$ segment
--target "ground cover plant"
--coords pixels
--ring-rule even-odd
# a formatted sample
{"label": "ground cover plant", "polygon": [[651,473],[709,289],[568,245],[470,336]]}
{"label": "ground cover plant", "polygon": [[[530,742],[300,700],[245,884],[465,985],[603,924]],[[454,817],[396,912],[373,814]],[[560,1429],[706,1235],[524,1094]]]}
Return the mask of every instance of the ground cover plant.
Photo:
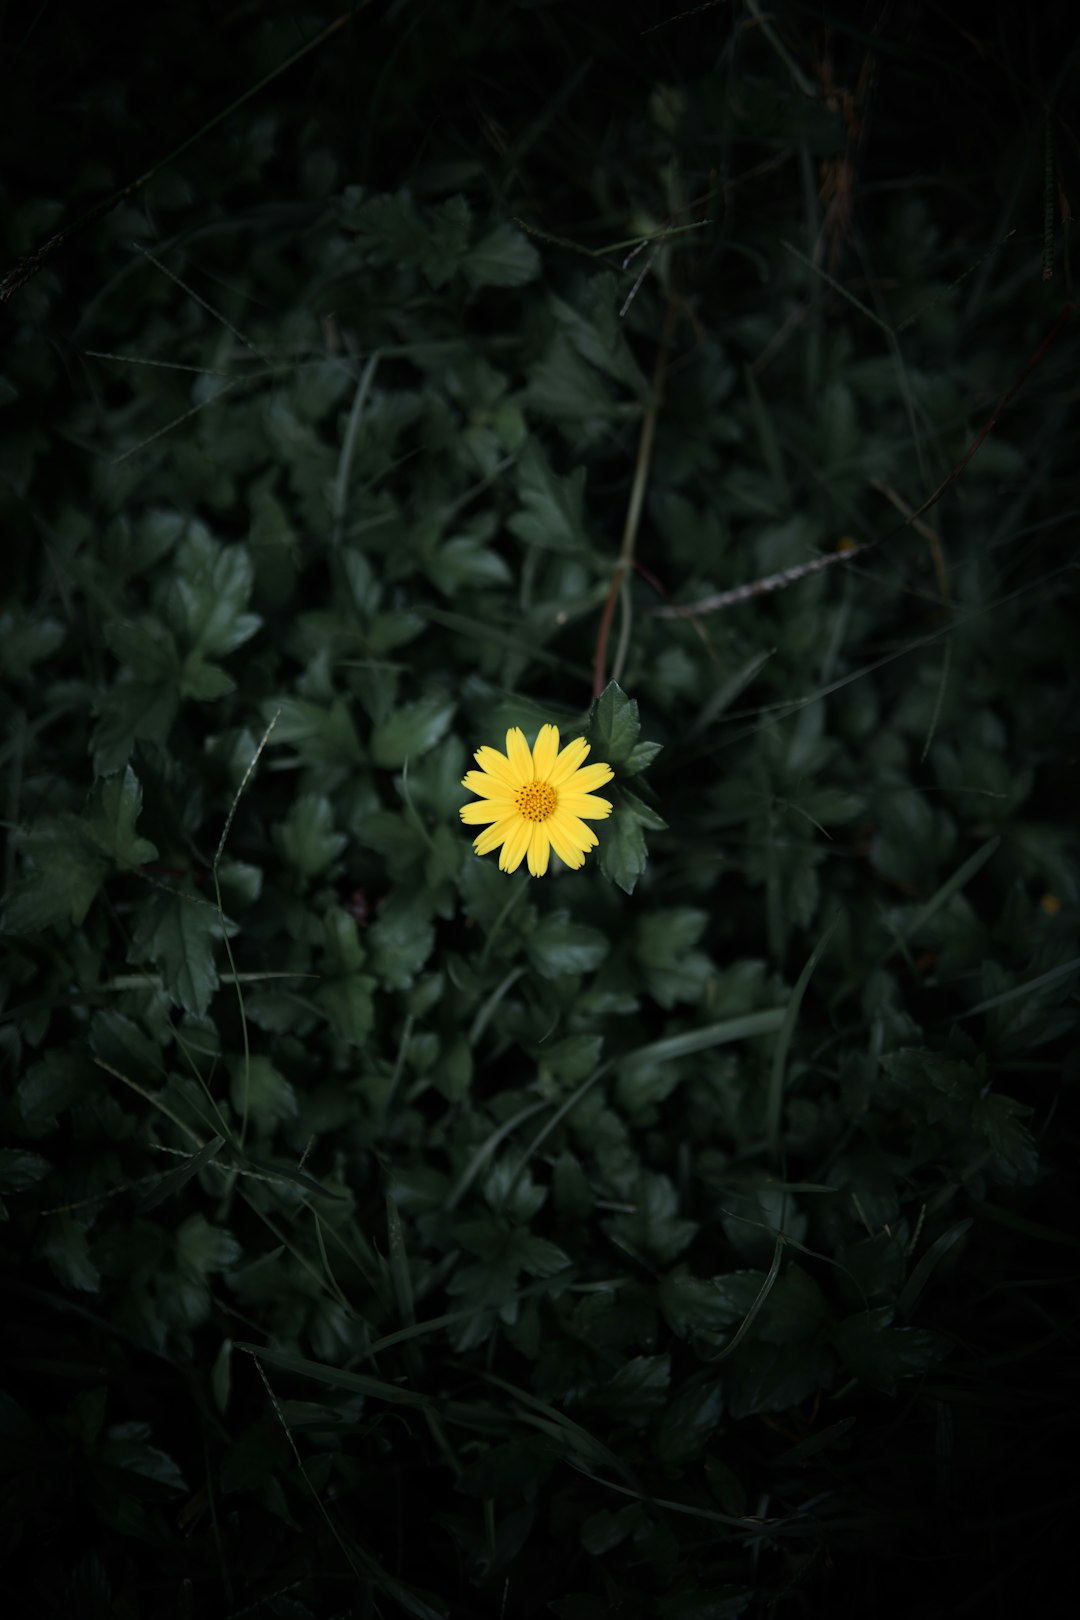
{"label": "ground cover plant", "polygon": [[[2,474],[5,863],[2,964],[0,1529],[5,1597],[16,1615],[530,1616],[686,1620],[752,1615],[1009,1614],[1038,1599],[1074,1517],[1077,997],[1076,339],[1071,264],[1077,46],[1064,15],[1003,9],[972,34],[932,7],[844,13],[748,1],[682,11],[532,5],[186,8],[182,17],[5,15],[13,127],[40,131],[6,161]],[[134,27],[142,71],[119,81],[115,53]]]}

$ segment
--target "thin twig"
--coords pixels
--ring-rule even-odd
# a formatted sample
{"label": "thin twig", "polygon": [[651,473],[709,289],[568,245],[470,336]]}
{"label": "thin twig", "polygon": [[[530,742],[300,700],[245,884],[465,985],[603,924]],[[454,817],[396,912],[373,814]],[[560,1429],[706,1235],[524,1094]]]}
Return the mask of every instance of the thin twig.
{"label": "thin twig", "polygon": [[652,380],[652,398],[643,420],[634,476],[620,550],[601,617],[594,658],[593,696],[597,698],[605,686],[606,650],[615,604],[625,577],[633,564],[634,551],[650,466],[654,438],[676,309],[675,300],[668,303]]}

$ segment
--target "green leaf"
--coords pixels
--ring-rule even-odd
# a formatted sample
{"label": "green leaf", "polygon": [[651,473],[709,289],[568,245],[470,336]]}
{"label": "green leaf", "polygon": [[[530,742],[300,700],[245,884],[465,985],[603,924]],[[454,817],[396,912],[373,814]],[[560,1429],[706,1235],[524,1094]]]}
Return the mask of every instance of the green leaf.
{"label": "green leaf", "polygon": [[973,1110],[972,1122],[977,1133],[985,1139],[996,1156],[1002,1179],[1029,1184],[1036,1179],[1039,1157],[1037,1143],[1030,1130],[1022,1123],[1022,1118],[1032,1115],[1032,1108],[1002,1094],[992,1093],[980,1097]]}
{"label": "green leaf", "polygon": [[401,707],[383,724],[374,726],[371,741],[372,760],[381,768],[395,768],[404,765],[406,760],[419,759],[437,744],[447,731],[456,709],[456,703],[433,695]]}
{"label": "green leaf", "polygon": [[826,1346],[802,1343],[771,1345],[749,1339],[724,1364],[724,1381],[730,1417],[739,1419],[763,1412],[781,1412],[796,1406],[833,1382],[835,1361]]}
{"label": "green leaf", "polygon": [[680,1001],[696,1001],[703,994],[711,969],[709,958],[693,949],[707,924],[708,914],[699,908],[685,907],[651,912],[641,918],[637,928],[634,950],[645,972],[645,981],[650,994],[667,1010]]}
{"label": "green leaf", "polygon": [[15,834],[15,845],[31,863],[31,871],[13,885],[3,915],[4,930],[13,934],[35,933],[57,924],[81,924],[111,868],[108,858],[92,843],[81,820],[71,815],[39,821],[31,830]]}
{"label": "green leaf", "polygon": [[461,196],[454,196],[430,211],[426,239],[420,253],[421,268],[430,285],[437,289],[446,285],[459,270],[468,252],[468,244],[471,231],[471,211],[467,200]]}
{"label": "green leaf", "polygon": [[179,668],[179,660],[174,639],[171,632],[155,618],[147,616],[137,620],[118,619],[110,621],[104,627],[104,639],[119,662],[126,667],[137,681],[152,686],[159,684],[174,686]]}
{"label": "green leaf", "polygon": [[[813,1278],[798,1265],[790,1265],[776,1279],[755,1313],[750,1334],[758,1339],[777,1344],[800,1341],[814,1337],[829,1318],[824,1296]],[[713,1322],[725,1328],[736,1327],[745,1321],[763,1292],[767,1276],[761,1271],[747,1270],[714,1277],[711,1282],[719,1297],[713,1313]]]}
{"label": "green leaf", "polygon": [[869,1311],[860,1311],[841,1322],[835,1330],[833,1342],[845,1364],[854,1375],[887,1394],[894,1394],[900,1379],[920,1375],[949,1353],[949,1343],[943,1336],[929,1330],[892,1326],[892,1308],[882,1307]]}
{"label": "green leaf", "polygon": [[670,1264],[689,1244],[698,1231],[698,1222],[678,1217],[679,1200],[675,1186],[667,1176],[646,1171],[637,1179],[632,1195],[634,1210],[632,1214],[622,1214],[605,1223],[605,1228],[615,1240],[628,1246],[632,1253],[644,1255],[662,1264]]}
{"label": "green leaf", "polygon": [[554,472],[537,440],[530,437],[518,457],[515,470],[517,495],[523,510],[507,519],[507,528],[525,542],[559,552],[578,554],[588,549],[588,538],[584,527],[583,504],[586,474],[584,467],[578,467],[563,478]]}
{"label": "green leaf", "polygon": [[664,1412],[653,1434],[652,1442],[654,1454],[660,1462],[669,1467],[679,1467],[699,1457],[719,1424],[723,1408],[722,1384],[717,1374],[708,1371],[695,1375],[681,1386]]}
{"label": "green leaf", "polygon": [[20,680],[26,677],[36,665],[45,661],[62,645],[66,634],[65,626],[58,620],[38,614],[7,611],[0,613],[0,674],[10,680]]}
{"label": "green leaf", "polygon": [[106,775],[121,770],[127,763],[137,740],[165,744],[179,708],[178,674],[177,670],[165,680],[152,683],[127,679],[122,675],[98,702],[98,719],[92,736],[91,747],[95,774]]}
{"label": "green leaf", "polygon": [[84,822],[92,842],[120,868],[127,869],[143,865],[157,858],[158,850],[154,844],[136,835],[134,829],[142,808],[142,789],[133,769],[129,765],[122,773],[100,780],[95,787]]}
{"label": "green leaf", "polygon": [[37,1184],[52,1172],[52,1165],[39,1155],[30,1151],[0,1148],[0,1194],[6,1195],[22,1192]]}
{"label": "green leaf", "polygon": [[647,393],[648,387],[627,342],[624,325],[619,316],[619,307],[623,301],[616,278],[609,270],[590,278],[579,300],[581,308],[576,308],[556,295],[550,294],[550,302],[557,321],[584,359],[641,396]]}
{"label": "green leaf", "polygon": [[602,436],[610,419],[620,411],[613,399],[610,387],[582,357],[564,333],[557,333],[549,343],[541,359],[532,366],[526,396],[527,402],[535,413],[553,421],[572,444],[587,443]]}
{"label": "green leaf", "polygon": [[599,1062],[603,1044],[603,1036],[582,1034],[569,1036],[561,1040],[544,1044],[538,1047],[535,1054],[542,1075],[547,1075],[566,1084],[573,1084],[583,1080],[594,1071]]}
{"label": "green leaf", "polygon": [[230,1099],[239,1118],[249,1115],[261,1129],[269,1130],[280,1120],[296,1117],[298,1110],[297,1098],[293,1087],[266,1056],[255,1053],[248,1058],[239,1055],[230,1059]]}
{"label": "green leaf", "polygon": [[96,1293],[101,1288],[101,1276],[90,1255],[87,1228],[70,1214],[62,1213],[46,1217],[37,1247],[56,1278],[64,1286],[81,1292]]}
{"label": "green leaf", "polygon": [[750,1609],[758,1594],[753,1588],[726,1582],[721,1586],[669,1594],[660,1601],[656,1609],[657,1620],[736,1620]]}
{"label": "green leaf", "polygon": [[621,766],[620,775],[625,776],[632,776],[648,768],[662,750],[662,745],[655,742],[640,741],[635,744]]}
{"label": "green leaf", "polygon": [[362,1045],[372,1029],[375,1013],[373,995],[377,980],[359,970],[365,956],[354,919],[341,909],[335,908],[328,913],[324,923],[326,943],[322,964],[325,977],[314,997],[315,1002],[325,1014],[335,1034],[348,1044]]}
{"label": "green leaf", "polygon": [[544,978],[553,979],[565,974],[592,972],[604,959],[608,951],[608,942],[603,934],[588,925],[572,922],[568,910],[557,910],[542,919],[527,941],[527,954],[534,969]]}
{"label": "green leaf", "polygon": [[172,891],[158,892],[147,897],[137,916],[128,960],[137,965],[149,962],[159,969],[166,992],[176,1004],[200,1017],[204,1014],[219,983],[214,957],[214,945],[218,941],[237,932],[237,925],[221,916],[215,907],[196,897]]}
{"label": "green leaf", "polygon": [[378,919],[369,929],[367,938],[372,952],[372,963],[381,982],[392,989],[406,989],[412,985],[416,976],[422,969],[435,946],[435,933],[427,896],[422,892],[409,894],[398,891],[390,896],[381,910]]}
{"label": "green leaf", "polygon": [[525,236],[506,222],[499,224],[476,244],[466,255],[461,266],[465,278],[472,287],[492,286],[515,287],[534,279],[539,272],[540,260],[538,252]]}
{"label": "green leaf", "polygon": [[516,1234],[511,1253],[514,1259],[519,1266],[531,1275],[539,1277],[549,1277],[573,1265],[570,1256],[557,1245],[543,1238],[526,1233]]}
{"label": "green leaf", "polygon": [[199,701],[214,701],[236,690],[236,683],[219,666],[204,661],[198,652],[192,651],[185,660],[179,676],[179,693],[182,698],[189,698]]}
{"label": "green leaf", "polygon": [[96,1454],[98,1460],[113,1468],[122,1469],[175,1492],[186,1492],[188,1487],[183,1475],[174,1460],[161,1450],[145,1443],[142,1438],[143,1426],[137,1423],[111,1426],[108,1437]]}
{"label": "green leaf", "polygon": [[213,1273],[230,1270],[240,1259],[242,1250],[234,1236],[227,1230],[213,1225],[199,1212],[188,1217],[175,1232],[175,1249],[177,1264],[181,1272],[190,1277],[202,1279]]}
{"label": "green leaf", "polygon": [[501,556],[478,539],[468,536],[459,536],[446,541],[426,565],[426,572],[436,587],[451,598],[461,589],[478,589],[511,584],[513,579],[510,568]]}
{"label": "green leaf", "polygon": [[[696,1277],[681,1268],[663,1277],[658,1289],[659,1305],[669,1326],[681,1338],[685,1338],[695,1331],[711,1334],[718,1334],[740,1321],[746,1310],[733,1312],[729,1292],[717,1288],[714,1280]],[[754,1289],[745,1308],[753,1303]],[[758,1272],[758,1287],[762,1275]]]}
{"label": "green leaf", "polygon": [[327,706],[289,696],[262,702],[261,709],[265,723],[275,722],[270,741],[273,746],[293,744],[302,763],[311,766],[343,770],[363,760],[363,751],[348,707],[339,699],[335,699]]}
{"label": "green leaf", "polygon": [[251,638],[262,624],[259,616],[245,611],[255,578],[248,548],[240,543],[218,544],[199,522],[191,526],[175,555],[176,568],[169,598],[169,618],[184,643],[208,660],[228,655]]}
{"label": "green leaf", "polygon": [[591,1404],[611,1412],[618,1420],[642,1427],[665,1402],[671,1378],[671,1359],[668,1354],[647,1356],[637,1356],[628,1362],[603,1386],[592,1393]]}
{"label": "green leaf", "polygon": [[620,784],[615,789],[616,798],[620,808],[632,814],[642,827],[654,831],[662,831],[667,829],[668,823],[655,811],[624,785]]}
{"label": "green leaf", "polygon": [[602,826],[599,836],[599,865],[604,876],[628,894],[633,894],[638,879],[648,863],[648,854],[640,822],[632,811],[616,808]]}
{"label": "green leaf", "polygon": [[305,882],[325,871],[338,857],[347,845],[346,835],[334,831],[334,811],[326,794],[309,793],[298,796],[291,805],[287,818],[272,829],[273,842],[285,861]]}
{"label": "green leaf", "polygon": [[640,722],[637,701],[627,697],[616,681],[610,681],[595,702],[590,712],[586,736],[596,760],[606,762],[617,768],[631,757],[640,731]]}

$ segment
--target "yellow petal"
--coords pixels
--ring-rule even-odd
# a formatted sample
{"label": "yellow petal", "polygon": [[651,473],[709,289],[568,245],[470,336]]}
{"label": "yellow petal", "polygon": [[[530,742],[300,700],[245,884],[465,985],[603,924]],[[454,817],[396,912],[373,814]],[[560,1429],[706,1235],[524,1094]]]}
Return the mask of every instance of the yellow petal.
{"label": "yellow petal", "polygon": [[614,808],[611,802],[602,797],[587,793],[575,793],[563,789],[559,794],[559,805],[578,817],[587,817],[593,819],[606,819]]}
{"label": "yellow petal", "polygon": [[474,840],[473,848],[478,855],[487,854],[500,846],[519,822],[521,818],[515,815],[507,818],[490,826]]}
{"label": "yellow petal", "polygon": [[477,770],[469,770],[462,780],[462,785],[482,797],[500,802],[505,801],[509,803],[513,801],[513,789],[506,781]]}
{"label": "yellow petal", "polygon": [[555,764],[559,746],[559,729],[550,723],[541,727],[532,751],[533,763],[536,781],[545,782]]}
{"label": "yellow petal", "polygon": [[548,831],[551,846],[562,862],[570,869],[578,869],[584,864],[585,858],[584,852],[578,849],[570,842],[562,836],[557,819],[553,818],[545,824]]}
{"label": "yellow petal", "polygon": [[565,782],[580,765],[590,751],[590,745],[581,737],[570,742],[559,755],[548,778],[549,782],[556,787]]}
{"label": "yellow petal", "polygon": [[569,812],[560,804],[556,814],[546,822],[550,833],[558,832],[561,841],[584,851],[598,844],[598,838],[591,828],[577,817]]}
{"label": "yellow petal", "polygon": [[517,782],[508,759],[496,749],[487,746],[483,746],[475,751],[474,757],[482,770],[510,787],[516,786]]}
{"label": "yellow petal", "polygon": [[613,779],[614,773],[610,765],[598,762],[581,769],[561,783],[564,792],[572,795],[590,792]]}
{"label": "yellow petal", "polygon": [[518,818],[518,823],[510,831],[503,845],[499,861],[500,869],[509,873],[514,872],[521,863],[530,841],[532,829],[535,824],[527,821],[523,818]]}
{"label": "yellow petal", "polygon": [[545,875],[548,866],[550,847],[550,839],[546,826],[542,823],[534,823],[527,851],[529,872],[535,877]]}
{"label": "yellow petal", "polygon": [[508,814],[507,804],[480,800],[471,802],[461,807],[459,812],[462,822],[466,824],[484,824],[506,819]]}
{"label": "yellow petal", "polygon": [[521,727],[511,727],[506,734],[506,748],[513,779],[516,784],[533,781],[533,766],[532,755]]}

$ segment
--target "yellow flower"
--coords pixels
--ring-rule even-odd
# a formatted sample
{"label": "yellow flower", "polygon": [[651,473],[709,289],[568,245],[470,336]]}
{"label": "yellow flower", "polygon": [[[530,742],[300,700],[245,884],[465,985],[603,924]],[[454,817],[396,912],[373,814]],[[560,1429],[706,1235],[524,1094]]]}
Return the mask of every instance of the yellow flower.
{"label": "yellow flower", "polygon": [[491,747],[481,747],[473,755],[481,769],[468,771],[461,784],[482,797],[460,808],[461,819],[467,824],[488,824],[473,842],[477,854],[483,855],[501,846],[500,870],[513,873],[526,856],[530,873],[537,877],[546,873],[551,848],[569,868],[581,868],[586,851],[599,841],[585,819],[604,819],[611,813],[612,803],[592,792],[612,779],[614,772],[606,762],[582,767],[591,747],[580,737],[559,751],[559,728],[549,724],[542,726],[531,751],[521,728],[513,727],[506,732],[506,755]]}

